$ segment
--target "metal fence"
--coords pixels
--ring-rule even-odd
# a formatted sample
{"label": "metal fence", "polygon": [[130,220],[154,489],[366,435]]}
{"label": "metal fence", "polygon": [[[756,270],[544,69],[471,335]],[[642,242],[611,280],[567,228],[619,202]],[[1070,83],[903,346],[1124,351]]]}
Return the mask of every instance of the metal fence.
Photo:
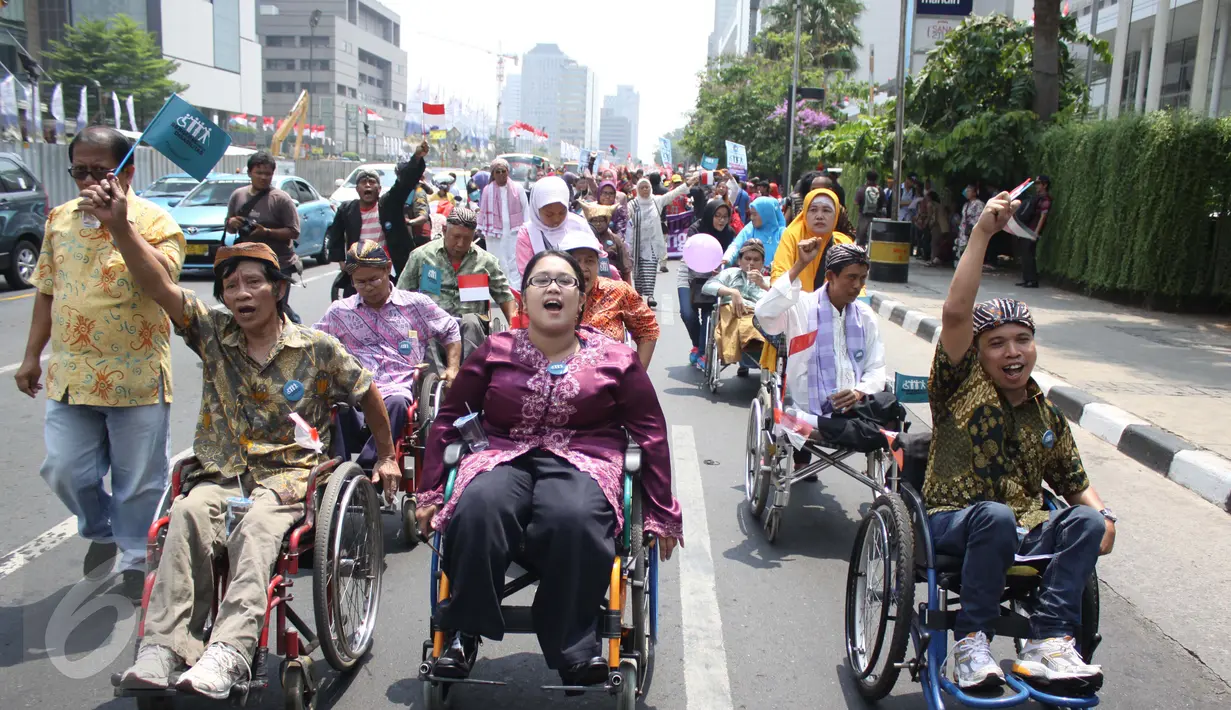
{"label": "metal fence", "polygon": [[[73,180],[67,171],[70,165],[67,145],[38,143],[27,144],[0,142],[0,151],[16,153],[43,184],[52,205],[60,204],[75,198],[79,192]],[[295,160],[295,174],[307,180],[326,198],[334,191],[336,179],[346,177],[360,162],[339,160]],[[135,151],[133,160],[136,168],[133,184],[135,189],[143,189],[159,177],[171,173],[183,172],[180,168],[158,152],[146,146],[140,146]],[[215,168],[217,172],[233,173],[246,171],[247,156],[224,156]]]}

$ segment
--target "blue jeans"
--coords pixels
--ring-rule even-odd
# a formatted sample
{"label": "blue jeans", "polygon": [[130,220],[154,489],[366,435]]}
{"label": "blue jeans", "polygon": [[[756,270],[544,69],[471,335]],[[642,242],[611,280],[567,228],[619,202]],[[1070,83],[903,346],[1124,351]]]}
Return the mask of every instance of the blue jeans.
{"label": "blue jeans", "polygon": [[1029,531],[1020,543],[1015,516],[1009,507],[1001,503],[984,501],[959,511],[942,511],[929,516],[929,525],[936,554],[962,557],[960,607],[954,630],[955,640],[980,630],[992,637],[992,624],[999,615],[999,605],[1006,583],[1006,572],[1014,561],[1014,554],[1029,555],[1053,554],[1041,579],[1037,606],[1030,620],[1032,637],[1036,639],[1075,635],[1080,625],[1080,601],[1088,578],[1095,568],[1105,528],[1103,515],[1089,506],[1079,505],[1051,512],[1051,519]]}
{"label": "blue jeans", "polygon": [[699,350],[704,355],[709,326],[711,308],[698,309],[692,306],[690,289],[686,287],[678,287],[677,291],[680,305],[680,314],[691,340],[693,347]]}
{"label": "blue jeans", "polygon": [[[84,538],[98,542],[116,542],[121,553],[119,570],[143,569],[147,534],[168,478],[169,456],[169,404],[117,407],[68,404],[49,399],[46,406],[45,434],[46,458],[39,473],[51,489],[78,519],[79,534]],[[110,494],[104,489],[103,480],[109,470],[111,474]]]}

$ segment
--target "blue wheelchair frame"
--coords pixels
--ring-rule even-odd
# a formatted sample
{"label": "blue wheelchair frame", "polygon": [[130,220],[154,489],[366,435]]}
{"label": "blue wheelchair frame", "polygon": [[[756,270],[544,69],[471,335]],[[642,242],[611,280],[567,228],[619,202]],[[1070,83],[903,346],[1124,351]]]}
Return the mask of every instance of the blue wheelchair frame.
{"label": "blue wheelchair frame", "polygon": [[[630,438],[624,457],[623,504],[624,527],[617,539],[618,547],[613,567],[608,609],[599,619],[598,636],[608,642],[609,677],[604,686],[542,686],[545,691],[588,692],[606,692],[617,697],[618,708],[634,708],[637,701],[648,689],[658,631],[659,602],[658,598],[659,570],[656,539],[644,533],[640,486],[641,450]],[[423,645],[423,661],[419,670],[427,710],[436,710],[444,706],[450,686],[457,683],[496,686],[507,685],[498,681],[438,678],[432,674],[434,660],[443,650],[444,629],[438,629],[434,621],[443,586],[448,594],[448,581],[441,568],[440,553],[444,553],[444,536],[438,530],[433,537],[430,583],[431,617],[431,636]],[[460,440],[447,446],[444,459],[449,470],[443,501],[451,500],[460,462],[467,449]],[[507,633],[533,633],[528,607],[506,607]],[[537,582],[537,574],[527,572],[507,583],[501,596],[507,598]],[[623,626],[623,615],[639,594],[644,594],[648,613],[639,625],[641,614],[631,609],[632,628]],[[643,648],[637,639],[645,639]]]}

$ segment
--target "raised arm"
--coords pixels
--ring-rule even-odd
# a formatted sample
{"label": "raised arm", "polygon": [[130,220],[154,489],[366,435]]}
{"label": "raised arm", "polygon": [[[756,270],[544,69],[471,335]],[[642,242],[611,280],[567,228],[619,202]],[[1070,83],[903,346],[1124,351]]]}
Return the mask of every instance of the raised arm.
{"label": "raised arm", "polygon": [[426,170],[425,158],[429,150],[428,142],[423,141],[418,147],[408,164],[397,174],[395,183],[385,197],[398,205],[403,205],[417,186]]}
{"label": "raised arm", "polygon": [[972,231],[965,251],[960,259],[943,306],[940,342],[950,363],[959,363],[973,343],[973,311],[979,288],[985,254],[991,237],[1005,227],[1019,203],[1015,201],[1011,205],[1008,192],[1002,192],[988,202]]}

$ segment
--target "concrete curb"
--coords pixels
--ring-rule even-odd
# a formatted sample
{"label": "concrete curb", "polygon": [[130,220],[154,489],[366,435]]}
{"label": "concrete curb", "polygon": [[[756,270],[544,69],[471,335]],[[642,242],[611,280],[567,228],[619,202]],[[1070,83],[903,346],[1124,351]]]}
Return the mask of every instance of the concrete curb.
{"label": "concrete curb", "polygon": [[[1032,375],[1050,401],[1059,407],[1072,422],[1115,447],[1122,453],[1193,491],[1231,514],[1231,461],[1191,443],[1157,426],[1075,387],[1049,373],[1036,369]],[[881,317],[933,344],[939,340],[941,321],[876,292],[870,292],[871,306]]]}

